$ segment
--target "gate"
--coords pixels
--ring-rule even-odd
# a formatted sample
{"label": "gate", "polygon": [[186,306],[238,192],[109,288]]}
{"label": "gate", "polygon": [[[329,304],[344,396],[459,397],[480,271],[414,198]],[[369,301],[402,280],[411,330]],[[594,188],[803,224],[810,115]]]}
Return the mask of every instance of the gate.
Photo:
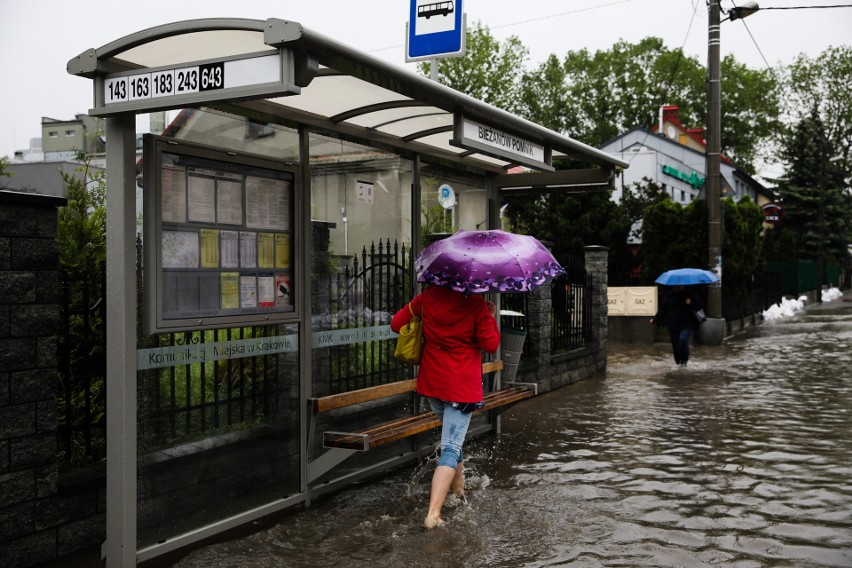
{"label": "gate", "polygon": [[[338,268],[336,276],[328,281],[328,321],[322,327],[333,330],[366,328],[389,325],[393,314],[406,304],[412,293],[410,249],[403,244],[382,239],[362,248],[361,254],[343,258],[344,265]],[[391,338],[329,347],[328,381],[324,388],[325,394],[334,394],[413,377],[413,367],[394,360],[395,338]]]}

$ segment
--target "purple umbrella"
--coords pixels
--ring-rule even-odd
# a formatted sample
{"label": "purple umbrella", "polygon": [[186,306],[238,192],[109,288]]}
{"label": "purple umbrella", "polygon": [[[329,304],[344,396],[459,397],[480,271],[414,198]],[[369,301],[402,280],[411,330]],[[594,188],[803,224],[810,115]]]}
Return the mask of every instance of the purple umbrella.
{"label": "purple umbrella", "polygon": [[528,292],[544,284],[547,280],[563,274],[564,270],[546,248],[534,237],[510,233],[500,230],[476,231],[460,230],[447,238],[436,242],[425,248],[415,262],[417,281],[439,286],[445,286],[462,293],[475,293]]}

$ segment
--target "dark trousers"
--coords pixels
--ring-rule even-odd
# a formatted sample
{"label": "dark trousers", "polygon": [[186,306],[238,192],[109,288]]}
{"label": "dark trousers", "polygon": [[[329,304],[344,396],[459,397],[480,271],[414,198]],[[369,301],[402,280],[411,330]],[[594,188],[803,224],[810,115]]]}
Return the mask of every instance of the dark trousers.
{"label": "dark trousers", "polygon": [[677,364],[685,364],[688,362],[690,350],[689,347],[690,338],[693,331],[690,326],[682,329],[669,329],[669,335],[673,350],[674,359]]}

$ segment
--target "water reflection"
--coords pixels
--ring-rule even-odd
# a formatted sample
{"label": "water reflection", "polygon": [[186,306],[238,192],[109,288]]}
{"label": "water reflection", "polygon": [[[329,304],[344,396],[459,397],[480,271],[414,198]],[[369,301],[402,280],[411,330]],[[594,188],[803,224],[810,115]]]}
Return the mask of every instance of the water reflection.
{"label": "water reflection", "polygon": [[852,566],[852,348],[852,315],[825,311],[762,327],[715,347],[696,346],[688,369],[675,368],[667,344],[647,347],[611,346],[607,376],[574,385],[521,404],[504,415],[504,434],[498,439],[480,439],[469,446],[467,503],[457,503],[446,510],[447,529],[424,532],[421,527],[433,462],[406,468],[386,478],[320,499],[310,509],[294,511],[252,535],[196,550],[178,562],[178,566],[405,567],[434,566],[515,567],[678,566],[791,567]]}

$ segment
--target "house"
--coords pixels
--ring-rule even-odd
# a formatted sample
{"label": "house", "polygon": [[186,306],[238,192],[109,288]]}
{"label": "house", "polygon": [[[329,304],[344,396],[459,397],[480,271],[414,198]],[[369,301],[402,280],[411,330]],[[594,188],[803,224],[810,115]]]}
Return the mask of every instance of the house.
{"label": "house", "polygon": [[[671,196],[673,201],[685,205],[697,199],[703,199],[706,162],[704,132],[703,128],[687,128],[679,121],[679,108],[674,105],[662,106],[660,122],[650,129],[635,127],[602,145],[600,149],[629,162],[630,167],[621,171],[612,199],[620,201],[623,190],[647,179],[656,183]],[[771,191],[723,155],[721,162],[721,197],[732,197],[736,202],[746,195],[760,207],[775,200]]]}

